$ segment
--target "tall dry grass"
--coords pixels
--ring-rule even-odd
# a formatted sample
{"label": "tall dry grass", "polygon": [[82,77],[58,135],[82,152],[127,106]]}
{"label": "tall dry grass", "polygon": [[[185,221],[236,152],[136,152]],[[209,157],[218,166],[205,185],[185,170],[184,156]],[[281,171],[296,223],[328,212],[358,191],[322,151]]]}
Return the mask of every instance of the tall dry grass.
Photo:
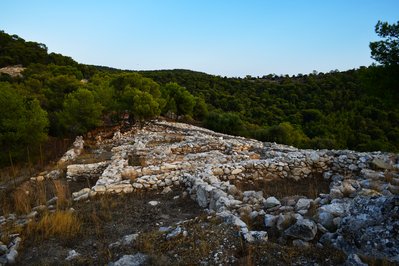
{"label": "tall dry grass", "polygon": [[68,183],[63,182],[60,180],[54,180],[53,183],[54,189],[54,193],[57,198],[57,209],[62,209],[67,207],[70,203],[70,195],[69,188],[67,184]]}
{"label": "tall dry grass", "polygon": [[25,214],[30,212],[32,207],[31,198],[32,191],[31,190],[24,187],[20,187],[15,190],[12,194],[13,206],[12,206],[16,213],[19,214]]}
{"label": "tall dry grass", "polygon": [[53,213],[47,213],[42,216],[37,222],[32,222],[28,224],[27,231],[27,235],[36,239],[36,240],[47,239],[51,237],[57,237],[63,239],[70,239],[78,235],[81,229],[82,224],[80,220],[76,214],[70,211],[57,211]]}

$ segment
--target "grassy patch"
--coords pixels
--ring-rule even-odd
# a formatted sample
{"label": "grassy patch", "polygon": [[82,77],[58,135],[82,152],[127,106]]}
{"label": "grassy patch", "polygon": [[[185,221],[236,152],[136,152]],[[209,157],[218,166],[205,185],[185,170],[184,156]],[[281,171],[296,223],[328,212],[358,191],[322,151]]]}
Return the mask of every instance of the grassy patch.
{"label": "grassy patch", "polygon": [[77,215],[72,212],[68,211],[57,211],[53,213],[46,213],[36,222],[31,222],[28,226],[26,232],[28,236],[33,238],[39,240],[47,239],[51,237],[57,237],[61,239],[70,239],[78,235],[80,231],[81,227],[81,222]]}

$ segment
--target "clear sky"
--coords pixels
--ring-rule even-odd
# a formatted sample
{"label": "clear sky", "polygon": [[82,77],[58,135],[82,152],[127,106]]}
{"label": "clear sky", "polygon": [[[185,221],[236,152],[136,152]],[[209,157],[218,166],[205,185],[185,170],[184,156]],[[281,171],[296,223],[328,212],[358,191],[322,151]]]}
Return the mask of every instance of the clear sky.
{"label": "clear sky", "polygon": [[344,70],[370,65],[373,61],[370,57],[368,42],[379,39],[374,32],[374,26],[378,20],[393,22],[399,21],[399,0],[187,0],[15,0],[0,0],[0,29],[11,34],[16,34],[25,39],[46,44],[51,52],[55,52],[70,56],[80,63],[109,66],[117,68],[137,70],[184,68],[224,76],[260,76],[273,73],[278,74],[305,74],[313,71],[326,72],[337,69]]}

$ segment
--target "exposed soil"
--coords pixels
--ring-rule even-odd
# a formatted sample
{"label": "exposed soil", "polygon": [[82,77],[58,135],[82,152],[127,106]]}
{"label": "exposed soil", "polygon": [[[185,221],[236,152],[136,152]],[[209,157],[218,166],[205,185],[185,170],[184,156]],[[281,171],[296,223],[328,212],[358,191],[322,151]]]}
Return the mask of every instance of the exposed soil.
{"label": "exposed soil", "polygon": [[[133,254],[141,252],[150,256],[148,265],[196,265],[200,264],[247,265],[312,265],[316,262],[320,265],[337,265],[343,262],[345,258],[342,253],[328,249],[319,250],[315,247],[304,249],[271,242],[260,244],[248,244],[243,241],[236,228],[226,224],[219,219],[202,211],[195,202],[185,195],[183,187],[164,195],[157,192],[135,193],[121,196],[111,195],[100,196],[85,202],[76,203],[72,205],[82,222],[82,231],[76,238],[65,240],[54,238],[38,240],[31,236],[26,236],[18,256],[17,265],[104,265],[112,261],[116,261],[125,254]],[[186,236],[181,235],[167,241],[165,232],[160,232],[160,227],[167,227],[176,228],[178,224],[187,232]],[[128,246],[109,247],[124,236],[135,233],[139,233],[138,239]],[[74,260],[66,261],[67,254],[72,249],[82,254]],[[151,206],[148,201],[158,201],[159,205]],[[262,221],[252,227],[261,227]]]}
{"label": "exposed soil", "polygon": [[[82,232],[77,238],[69,240],[49,239],[39,242],[28,236],[18,258],[18,262],[22,265],[32,264],[37,265],[48,264],[46,265],[58,264],[61,258],[66,258],[69,250],[74,249],[82,255],[77,264],[85,264],[100,265],[116,259],[123,254],[116,249],[111,251],[108,246],[124,236],[129,234],[146,232],[154,230],[158,230],[160,226],[172,226],[177,222],[193,218],[199,216],[203,213],[192,200],[181,196],[181,190],[177,190],[166,195],[154,192],[150,192],[141,194],[131,194],[122,196],[106,195],[84,202],[77,203],[73,206],[82,221]],[[159,201],[160,203],[156,206],[151,206],[148,201]],[[172,199],[176,196],[180,197],[177,199]]]}

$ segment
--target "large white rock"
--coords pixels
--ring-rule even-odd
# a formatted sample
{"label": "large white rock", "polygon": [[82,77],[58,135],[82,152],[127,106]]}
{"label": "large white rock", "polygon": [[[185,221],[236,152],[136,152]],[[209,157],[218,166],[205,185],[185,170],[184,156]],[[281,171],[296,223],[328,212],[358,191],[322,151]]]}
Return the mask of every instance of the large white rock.
{"label": "large white rock", "polygon": [[113,263],[110,263],[110,265],[115,266],[139,266],[144,265],[146,264],[148,260],[148,256],[144,254],[140,253],[136,253],[135,255],[125,255],[120,258],[120,259]]}

